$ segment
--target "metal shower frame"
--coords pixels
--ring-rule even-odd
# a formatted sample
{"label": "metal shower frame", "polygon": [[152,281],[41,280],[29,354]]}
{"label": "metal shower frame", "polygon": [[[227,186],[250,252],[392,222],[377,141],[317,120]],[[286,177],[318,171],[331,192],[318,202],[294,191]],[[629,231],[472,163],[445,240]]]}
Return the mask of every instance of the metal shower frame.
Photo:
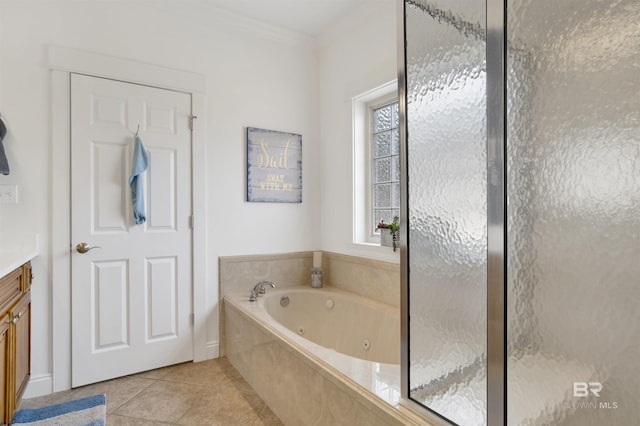
{"label": "metal shower frame", "polygon": [[[506,0],[486,0],[486,64],[487,86],[486,103],[487,125],[487,356],[487,425],[498,426],[506,424],[506,232],[506,192],[505,188],[506,174],[505,148],[506,144],[506,47]],[[401,395],[403,404],[416,411],[435,424],[450,424],[439,415],[412,400],[409,395],[409,284],[408,219],[408,177],[407,128],[406,57],[405,0],[398,0],[398,85],[400,125],[401,194],[401,230],[400,234],[401,282]]]}

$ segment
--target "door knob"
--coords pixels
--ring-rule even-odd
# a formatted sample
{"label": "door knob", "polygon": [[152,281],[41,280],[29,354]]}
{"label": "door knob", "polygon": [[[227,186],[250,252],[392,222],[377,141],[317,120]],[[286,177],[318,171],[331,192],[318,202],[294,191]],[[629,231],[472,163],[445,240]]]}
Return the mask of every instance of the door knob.
{"label": "door knob", "polygon": [[76,250],[77,252],[82,254],[86,253],[92,249],[101,248],[100,246],[89,246],[88,244],[84,242],[81,242],[76,245]]}

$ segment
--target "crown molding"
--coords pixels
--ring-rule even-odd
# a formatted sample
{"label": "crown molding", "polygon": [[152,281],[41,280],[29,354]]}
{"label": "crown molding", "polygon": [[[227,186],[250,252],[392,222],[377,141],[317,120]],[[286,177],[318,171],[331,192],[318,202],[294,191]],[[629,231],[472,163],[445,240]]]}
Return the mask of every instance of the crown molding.
{"label": "crown molding", "polygon": [[123,5],[129,7],[135,5],[168,12],[173,16],[188,20],[204,28],[222,28],[239,30],[249,35],[256,36],[262,39],[285,45],[309,48],[316,48],[316,37],[275,26],[214,5],[206,0],[0,0],[0,5],[21,4],[67,5],[99,3],[117,5]]}
{"label": "crown molding", "polygon": [[[175,10],[177,6],[182,6],[180,12],[192,18],[198,19],[200,23],[208,26],[227,27],[231,27],[242,30],[247,33],[271,41],[282,44],[312,48],[316,48],[316,37],[289,30],[248,17],[240,14],[214,5],[204,0],[155,0],[154,5],[162,4],[164,6]],[[133,0],[143,3],[146,0]]]}

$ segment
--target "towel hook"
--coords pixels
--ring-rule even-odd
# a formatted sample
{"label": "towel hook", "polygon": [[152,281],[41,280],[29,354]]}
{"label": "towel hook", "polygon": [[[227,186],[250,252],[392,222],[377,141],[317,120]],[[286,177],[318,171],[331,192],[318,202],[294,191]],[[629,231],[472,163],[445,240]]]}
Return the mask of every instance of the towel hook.
{"label": "towel hook", "polygon": [[140,128],[140,124],[138,124],[137,129],[135,133],[135,137],[138,137],[139,130]]}

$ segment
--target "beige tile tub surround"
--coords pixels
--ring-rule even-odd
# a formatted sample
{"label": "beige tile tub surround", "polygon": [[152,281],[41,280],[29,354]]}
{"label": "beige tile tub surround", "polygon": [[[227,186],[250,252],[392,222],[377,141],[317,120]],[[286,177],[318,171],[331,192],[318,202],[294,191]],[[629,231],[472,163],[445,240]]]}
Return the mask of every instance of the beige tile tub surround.
{"label": "beige tile tub surround", "polygon": [[312,257],[312,252],[297,252],[281,254],[263,255],[227,256],[219,258],[219,269],[220,299],[226,294],[247,291],[247,296],[256,283],[262,280],[269,280],[274,282],[280,287],[286,287],[302,285],[310,285],[311,281]]}
{"label": "beige tile tub surround", "polygon": [[[267,279],[273,281],[281,288],[303,285],[310,287],[313,251],[273,255],[223,257],[219,258],[221,310],[221,344],[230,362],[286,425],[426,425],[424,421],[400,404],[393,406],[384,402],[351,379],[315,357],[289,343],[267,326],[230,304],[225,305],[222,300],[227,293],[248,294],[257,281]],[[322,266],[325,286],[331,286],[397,307],[400,305],[400,269],[398,264],[323,251]]]}
{"label": "beige tile tub surround", "polygon": [[285,425],[380,426],[427,425],[423,421],[402,406],[393,407],[384,403],[372,394],[363,391],[361,387],[347,377],[336,371],[321,365],[317,359],[293,346],[262,324],[229,303],[225,310],[226,319],[225,323],[227,340],[227,357],[236,370],[242,375],[267,405],[282,421]]}
{"label": "beige tile tub surround", "polygon": [[329,252],[323,252],[323,271],[325,283],[344,290],[361,295],[374,300],[400,308],[400,264]]}
{"label": "beige tile tub surround", "polygon": [[295,252],[283,254],[230,256],[219,257],[219,311],[220,357],[225,354],[225,307],[222,301],[226,294],[246,292],[248,298],[251,290],[257,282],[264,280],[273,281],[280,288],[302,285],[311,285],[311,273],[313,252]]}
{"label": "beige tile tub surround", "polygon": [[[313,251],[277,254],[230,256],[219,257],[219,294],[220,356],[225,354],[225,320],[223,299],[226,294],[246,292],[247,296],[256,283],[262,280],[270,280],[277,284],[278,288],[306,285],[311,286],[311,272],[313,264]],[[399,264],[330,252],[322,252],[323,282],[325,286],[332,286],[364,296],[396,307],[400,307],[400,271]]]}
{"label": "beige tile tub surround", "polygon": [[[270,280],[277,284],[278,288],[283,288],[304,285],[311,286],[311,272],[313,264],[313,251],[277,254],[230,256],[219,257],[219,292],[220,356],[225,355],[225,317],[223,299],[226,294],[246,292],[248,298],[251,289],[261,280]],[[322,252],[323,282],[325,286],[332,286],[364,296],[396,307],[400,307],[400,264],[329,252]]]}

